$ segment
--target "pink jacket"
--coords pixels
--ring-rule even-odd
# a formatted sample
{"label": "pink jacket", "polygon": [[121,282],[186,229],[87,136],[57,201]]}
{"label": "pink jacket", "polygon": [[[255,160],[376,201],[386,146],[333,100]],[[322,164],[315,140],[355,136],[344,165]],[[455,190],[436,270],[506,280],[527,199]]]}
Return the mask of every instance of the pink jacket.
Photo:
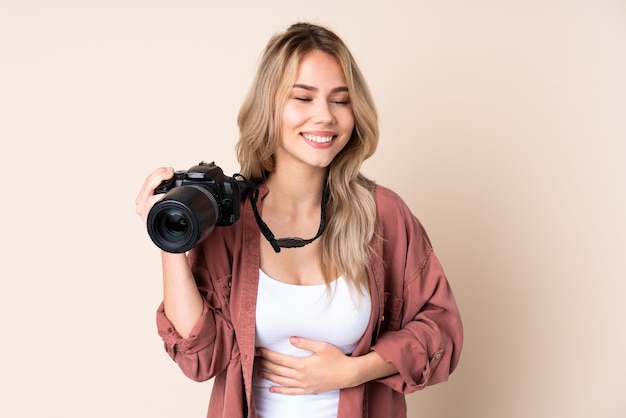
{"label": "pink jacket", "polygon": [[[371,244],[373,255],[369,278],[372,312],[366,332],[352,355],[359,356],[373,350],[398,368],[399,374],[340,391],[338,418],[372,417],[370,418],[406,418],[406,406],[404,395],[446,380],[459,362],[463,338],[462,324],[452,291],[423,227],[396,193],[381,186],[376,186],[375,193],[378,216],[378,234]],[[258,281],[260,233],[247,199],[242,205],[240,219],[233,226],[216,228],[202,244],[192,250],[189,258],[199,288],[204,296],[204,312],[189,337],[184,339],[176,332],[160,306],[157,312],[157,328],[167,351],[186,376],[199,382],[214,378],[207,418],[256,418],[252,387],[252,378],[255,347],[255,312]],[[268,190],[261,184],[259,207]]]}

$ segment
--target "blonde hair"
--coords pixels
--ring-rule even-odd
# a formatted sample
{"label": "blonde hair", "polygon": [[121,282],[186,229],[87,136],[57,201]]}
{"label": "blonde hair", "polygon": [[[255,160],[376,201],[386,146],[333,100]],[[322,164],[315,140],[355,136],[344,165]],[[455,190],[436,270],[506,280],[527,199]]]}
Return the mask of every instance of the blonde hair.
{"label": "blonde hair", "polygon": [[369,243],[375,233],[376,209],[373,194],[374,182],[366,178],[360,171],[362,163],[373,154],[377,146],[379,134],[377,112],[366,82],[347,46],[335,33],[324,27],[308,23],[296,23],[283,32],[271,38],[262,55],[255,78],[238,116],[240,136],[236,149],[242,175],[251,179],[266,178],[274,169],[274,153],[280,141],[282,110],[296,78],[299,64],[302,58],[311,51],[319,50],[334,57],[344,72],[355,122],[351,138],[329,166],[328,183],[330,194],[327,212],[327,226],[322,238],[322,266],[327,283],[341,273],[359,288],[367,288],[367,271],[370,264]]}

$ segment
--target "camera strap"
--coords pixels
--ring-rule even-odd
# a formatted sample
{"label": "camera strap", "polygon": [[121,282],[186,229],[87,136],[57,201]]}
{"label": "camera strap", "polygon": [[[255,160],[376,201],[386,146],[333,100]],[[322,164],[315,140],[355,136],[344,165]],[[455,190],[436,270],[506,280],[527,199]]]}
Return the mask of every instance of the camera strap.
{"label": "camera strap", "polygon": [[323,192],[321,203],[321,213],[319,229],[317,233],[313,238],[307,239],[300,238],[298,237],[276,238],[267,225],[262,219],[258,212],[257,203],[259,191],[259,188],[254,188],[250,194],[250,201],[255,218],[261,232],[271,245],[275,252],[279,253],[282,248],[297,248],[302,247],[314,241],[321,236],[325,229],[326,217],[326,205],[327,207],[329,193],[328,186],[326,185]]}

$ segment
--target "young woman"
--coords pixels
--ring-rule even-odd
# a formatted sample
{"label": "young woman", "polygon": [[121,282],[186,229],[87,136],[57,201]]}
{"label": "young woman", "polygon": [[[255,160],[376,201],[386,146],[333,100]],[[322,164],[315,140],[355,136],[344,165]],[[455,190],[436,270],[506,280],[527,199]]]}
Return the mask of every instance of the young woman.
{"label": "young woman", "polygon": [[[399,196],[361,175],[361,163],[374,153],[378,140],[377,115],[368,87],[348,48],[334,32],[317,25],[298,23],[270,39],[261,60],[254,82],[239,114],[240,138],[236,148],[242,175],[258,184],[258,193],[242,199],[240,219],[230,227],[216,227],[207,238],[186,254],[162,252],[164,300],[157,313],[157,325],[166,349],[187,376],[199,381],[215,378],[207,417],[351,417],[407,417],[404,395],[445,380],[459,362],[463,336],[462,325],[453,294],[424,229]],[[153,194],[155,187],[174,174],[172,168],[159,168],[147,178],[137,198],[137,213],[144,219],[160,196]]]}

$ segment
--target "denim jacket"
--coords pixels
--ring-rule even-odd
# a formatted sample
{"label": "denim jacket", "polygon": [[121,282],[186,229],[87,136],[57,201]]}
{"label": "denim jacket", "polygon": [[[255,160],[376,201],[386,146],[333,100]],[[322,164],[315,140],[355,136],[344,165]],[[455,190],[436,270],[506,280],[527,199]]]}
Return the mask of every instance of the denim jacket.
{"label": "denim jacket", "polygon": [[[376,185],[374,193],[377,209],[377,232],[370,245],[372,255],[369,279],[372,310],[368,327],[352,355],[359,356],[373,350],[399,370],[397,374],[340,391],[338,418],[370,417],[401,418],[407,417],[405,395],[446,380],[458,364],[463,340],[462,323],[451,288],[423,227],[401,198],[388,188]],[[189,378],[200,382],[214,378],[207,418],[256,418],[252,387],[252,378],[255,348],[255,313],[260,261],[259,251],[261,236],[248,200],[244,199],[239,220],[232,226],[215,228],[206,240],[189,252],[189,259],[198,287],[204,298],[204,311],[188,338],[181,338],[165,315],[162,303],[157,312],[157,327],[167,352]],[[259,205],[262,211],[262,199],[269,190],[261,183]]]}

